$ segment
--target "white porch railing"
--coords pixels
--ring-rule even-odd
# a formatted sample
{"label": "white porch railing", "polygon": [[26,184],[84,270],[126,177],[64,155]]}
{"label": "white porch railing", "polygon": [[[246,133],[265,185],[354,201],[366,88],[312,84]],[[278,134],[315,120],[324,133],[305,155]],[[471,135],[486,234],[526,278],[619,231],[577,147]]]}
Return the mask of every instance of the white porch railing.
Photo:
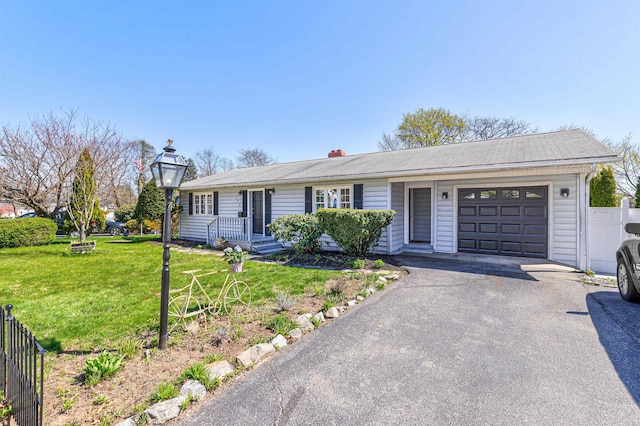
{"label": "white porch railing", "polygon": [[249,222],[249,218],[241,217],[234,217],[216,216],[209,224],[207,230],[207,242],[211,245],[215,245],[216,239],[221,237],[228,240],[245,241],[250,241]]}

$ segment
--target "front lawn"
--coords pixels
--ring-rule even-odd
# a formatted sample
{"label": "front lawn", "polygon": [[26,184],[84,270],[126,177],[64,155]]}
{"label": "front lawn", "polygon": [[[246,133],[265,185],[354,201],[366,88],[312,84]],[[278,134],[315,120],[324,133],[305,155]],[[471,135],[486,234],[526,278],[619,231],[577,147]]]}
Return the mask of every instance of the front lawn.
{"label": "front lawn", "polygon": [[[84,351],[113,346],[117,342],[146,330],[158,330],[162,258],[162,245],[147,238],[99,238],[95,254],[70,255],[69,240],[61,240],[49,246],[0,249],[0,302],[3,306],[10,303],[14,306],[13,315],[26,326],[47,349],[55,351]],[[340,272],[290,267],[247,261],[240,277],[251,286],[253,305],[265,303],[280,292],[298,295],[336,276]],[[184,270],[201,269],[227,269],[228,265],[219,259],[218,253],[194,254],[171,250],[171,288],[178,288],[190,283],[189,277],[179,273]],[[224,273],[202,282],[210,296],[215,297],[225,277]]]}

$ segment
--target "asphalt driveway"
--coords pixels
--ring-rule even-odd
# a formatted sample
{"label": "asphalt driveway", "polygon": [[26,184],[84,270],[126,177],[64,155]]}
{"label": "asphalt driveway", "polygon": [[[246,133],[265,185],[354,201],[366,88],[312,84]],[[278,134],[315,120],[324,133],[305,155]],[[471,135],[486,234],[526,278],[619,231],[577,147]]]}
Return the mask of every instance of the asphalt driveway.
{"label": "asphalt driveway", "polygon": [[272,357],[222,391],[193,407],[181,418],[180,425],[358,425],[362,424],[505,425],[523,424],[544,425],[640,425],[640,306],[622,302],[614,290],[579,284],[577,274],[544,263],[508,260],[501,264],[476,262],[483,259],[461,257],[457,258],[403,258],[411,273],[405,280],[369,298],[366,302]]}

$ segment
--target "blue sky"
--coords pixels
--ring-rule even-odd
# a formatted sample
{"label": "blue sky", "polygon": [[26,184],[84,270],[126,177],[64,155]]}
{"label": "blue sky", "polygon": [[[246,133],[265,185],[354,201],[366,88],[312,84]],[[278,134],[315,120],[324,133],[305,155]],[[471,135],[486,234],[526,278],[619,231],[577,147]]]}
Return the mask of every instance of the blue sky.
{"label": "blue sky", "polygon": [[567,123],[590,127],[599,137],[617,140],[631,132],[636,142],[640,139],[640,1],[348,1],[27,1],[0,0],[0,122],[15,125],[47,112],[76,109],[92,118],[112,122],[127,137],[144,139],[160,149],[168,138],[174,139],[176,149],[187,157],[206,147],[232,159],[240,148],[260,147],[282,162],[325,157],[329,150],[340,148],[351,154],[376,151],[381,133],[393,131],[405,113],[421,108],[444,107],[455,113],[520,117],[547,132]]}

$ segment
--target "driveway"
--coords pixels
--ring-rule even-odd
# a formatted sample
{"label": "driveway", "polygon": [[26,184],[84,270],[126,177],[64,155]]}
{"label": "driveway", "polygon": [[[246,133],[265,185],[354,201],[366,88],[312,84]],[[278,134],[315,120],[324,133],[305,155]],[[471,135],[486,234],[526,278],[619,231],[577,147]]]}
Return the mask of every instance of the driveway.
{"label": "driveway", "polygon": [[538,261],[462,256],[458,257],[402,258],[411,273],[407,278],[366,300],[363,304],[276,354],[228,387],[189,410],[178,425],[355,425],[365,424],[502,425],[526,424],[541,425],[640,425],[640,306],[622,302],[614,289],[584,286],[578,280],[579,276],[563,267]]}

